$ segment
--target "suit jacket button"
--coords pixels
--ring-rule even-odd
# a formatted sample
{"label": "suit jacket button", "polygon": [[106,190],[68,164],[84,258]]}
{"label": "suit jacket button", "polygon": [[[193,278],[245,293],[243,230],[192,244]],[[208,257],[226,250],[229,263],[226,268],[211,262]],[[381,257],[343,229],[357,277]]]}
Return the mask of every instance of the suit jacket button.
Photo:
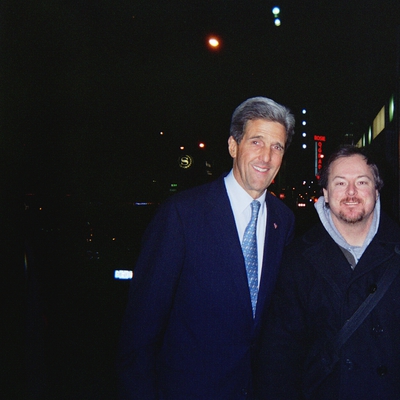
{"label": "suit jacket button", "polygon": [[377,290],[377,286],[374,282],[374,284],[371,284],[369,288],[369,293],[372,294],[376,292]]}
{"label": "suit jacket button", "polygon": [[241,391],[242,395],[247,396],[248,392],[247,393],[247,389],[243,388]]}
{"label": "suit jacket button", "polygon": [[385,376],[387,373],[387,367],[385,366],[380,366],[377,368],[377,372],[379,376]]}
{"label": "suit jacket button", "polygon": [[354,364],[350,359],[346,359],[345,362],[345,363],[347,370],[351,371],[352,370],[354,369]]}

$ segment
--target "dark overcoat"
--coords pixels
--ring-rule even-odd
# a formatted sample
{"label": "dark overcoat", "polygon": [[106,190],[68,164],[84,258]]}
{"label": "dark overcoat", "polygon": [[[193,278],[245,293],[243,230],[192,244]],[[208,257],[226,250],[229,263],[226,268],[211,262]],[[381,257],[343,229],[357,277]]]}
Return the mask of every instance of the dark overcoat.
{"label": "dark overcoat", "polygon": [[332,373],[322,379],[313,391],[312,387],[320,378],[322,358],[330,348],[329,343],[342,326],[353,314],[369,294],[376,291],[376,285],[386,268],[392,268],[400,263],[400,229],[382,212],[378,232],[363,254],[353,271],[343,253],[320,223],[286,249],[275,292],[262,335],[262,349],[259,360],[261,367],[257,382],[259,399],[278,400],[306,399],[321,400],[400,400],[400,275],[396,277],[384,296],[339,352],[339,361],[334,365]]}
{"label": "dark overcoat", "polygon": [[240,399],[250,398],[252,391],[252,356],[257,345],[260,315],[271,297],[284,246],[290,242],[293,236],[294,214],[278,199],[267,192],[267,221],[263,266],[255,322],[253,317],[244,261],[235,222],[222,176],[214,182],[175,195],[161,207],[145,234],[141,254],[136,265],[126,313],[122,328],[118,362],[119,381],[122,399],[166,399],[177,400],[199,399],[203,400]]}

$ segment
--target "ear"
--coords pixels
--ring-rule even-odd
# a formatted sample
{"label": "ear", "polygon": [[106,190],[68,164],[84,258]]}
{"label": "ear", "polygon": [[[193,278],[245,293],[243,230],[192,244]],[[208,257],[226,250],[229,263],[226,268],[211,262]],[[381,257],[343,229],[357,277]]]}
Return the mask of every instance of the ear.
{"label": "ear", "polygon": [[230,136],[228,140],[228,147],[229,153],[233,159],[236,158],[237,151],[237,147],[238,145],[236,141],[233,137],[234,136]]}
{"label": "ear", "polygon": [[323,187],[323,192],[324,198],[326,203],[329,203],[329,198],[328,191],[324,188]]}

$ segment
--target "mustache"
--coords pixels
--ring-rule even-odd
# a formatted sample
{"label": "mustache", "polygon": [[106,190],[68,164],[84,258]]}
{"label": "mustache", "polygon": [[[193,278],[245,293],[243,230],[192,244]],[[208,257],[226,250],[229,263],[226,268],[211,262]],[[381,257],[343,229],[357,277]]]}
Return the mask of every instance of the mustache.
{"label": "mustache", "polygon": [[354,203],[355,202],[360,203],[362,202],[361,199],[360,199],[356,196],[349,196],[347,197],[343,199],[342,199],[340,203],[346,203],[350,202]]}

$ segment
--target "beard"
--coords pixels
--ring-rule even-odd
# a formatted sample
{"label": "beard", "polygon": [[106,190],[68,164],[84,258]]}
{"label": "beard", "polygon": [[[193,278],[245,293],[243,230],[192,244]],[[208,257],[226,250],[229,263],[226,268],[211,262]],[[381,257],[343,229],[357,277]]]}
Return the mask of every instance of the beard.
{"label": "beard", "polygon": [[361,211],[354,215],[346,215],[343,211],[339,212],[339,218],[343,221],[347,223],[354,224],[363,220],[365,216],[365,212],[366,211],[362,210]]}
{"label": "beard", "polygon": [[[343,221],[347,223],[354,224],[363,220],[365,216],[366,213],[364,208],[359,211],[356,214],[351,211],[347,213],[345,213],[342,211],[339,212],[339,218]],[[349,197],[341,201],[341,203],[357,202],[361,204],[360,200],[356,198],[349,198]]]}

